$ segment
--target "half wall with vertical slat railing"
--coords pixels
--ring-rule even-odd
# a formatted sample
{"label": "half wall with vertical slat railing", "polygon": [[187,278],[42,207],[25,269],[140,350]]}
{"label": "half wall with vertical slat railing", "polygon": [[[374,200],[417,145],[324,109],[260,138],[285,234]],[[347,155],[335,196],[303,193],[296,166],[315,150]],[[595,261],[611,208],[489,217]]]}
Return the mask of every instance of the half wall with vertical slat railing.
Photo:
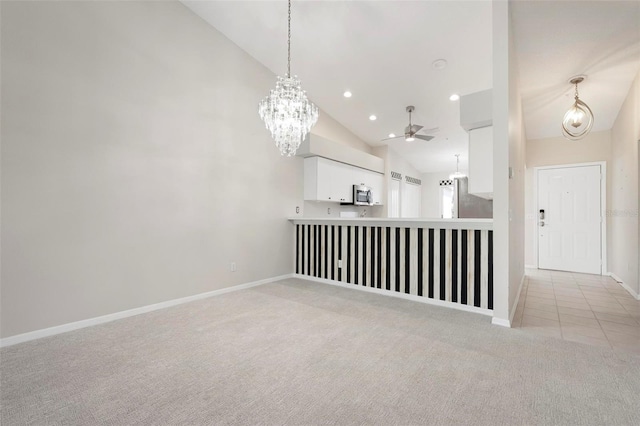
{"label": "half wall with vertical slat railing", "polygon": [[295,227],[295,274],[303,278],[307,277],[366,287],[425,298],[425,301],[438,301],[471,308],[470,310],[491,312],[493,308],[493,235],[491,220],[453,220],[431,221],[387,219],[293,219]]}

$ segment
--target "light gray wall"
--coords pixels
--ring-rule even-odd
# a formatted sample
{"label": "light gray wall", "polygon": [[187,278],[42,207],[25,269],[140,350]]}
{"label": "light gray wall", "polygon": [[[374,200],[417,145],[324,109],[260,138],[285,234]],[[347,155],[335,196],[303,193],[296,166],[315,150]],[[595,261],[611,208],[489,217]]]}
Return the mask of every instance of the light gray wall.
{"label": "light gray wall", "polygon": [[640,114],[640,71],[634,81],[611,130],[611,201],[608,211],[608,269],[634,291],[636,295],[640,294],[639,247],[639,217],[638,213],[639,203],[639,172]]}
{"label": "light gray wall", "polygon": [[[611,132],[607,130],[588,134],[585,138],[578,141],[572,141],[562,137],[528,140],[526,144],[525,198],[525,209],[526,213],[525,226],[525,265],[537,267],[537,248],[536,237],[538,229],[538,223],[536,211],[536,201],[534,167],[606,161],[607,166],[607,194],[609,195],[611,188],[610,158],[611,146]],[[610,203],[609,197],[607,197],[606,204]]]}
{"label": "light gray wall", "polygon": [[[515,309],[516,300],[524,272],[524,149],[526,137],[522,116],[521,98],[518,89],[518,69],[513,41],[509,8],[509,3],[495,1],[493,5],[493,86],[494,170],[493,178],[494,186],[493,212],[494,222],[494,320],[506,325]],[[514,172],[513,178],[508,178],[510,166]]]}
{"label": "light gray wall", "polygon": [[[5,337],[292,272],[293,227],[285,218],[295,215],[295,206],[302,206],[302,158],[281,158],[257,113],[257,104],[275,84],[275,76],[181,4],[176,2],[1,2],[2,79],[2,156],[1,160],[2,208],[1,337]],[[319,129],[322,134],[348,134],[337,122],[322,114]],[[237,262],[237,272],[230,272],[231,261]]]}

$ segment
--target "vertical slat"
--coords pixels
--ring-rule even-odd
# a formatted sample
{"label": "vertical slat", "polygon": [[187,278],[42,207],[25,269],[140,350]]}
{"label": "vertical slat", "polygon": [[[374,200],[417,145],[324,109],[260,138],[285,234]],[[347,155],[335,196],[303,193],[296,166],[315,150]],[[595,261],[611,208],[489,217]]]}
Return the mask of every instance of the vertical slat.
{"label": "vertical slat", "polygon": [[488,273],[488,309],[493,309],[493,231],[488,231],[488,261],[487,265]]}
{"label": "vertical slat", "polygon": [[474,306],[480,307],[481,299],[481,273],[482,269],[481,258],[482,254],[481,239],[481,230],[474,230],[474,247],[475,245],[474,254]]}
{"label": "vertical slat", "polygon": [[314,236],[315,226],[313,225],[309,225],[309,275],[312,276],[314,272],[313,266],[314,253],[315,241]]}
{"label": "vertical slat", "polygon": [[452,236],[452,230],[446,228],[445,233],[445,296],[444,300],[448,301],[452,301]]}
{"label": "vertical slat", "polygon": [[335,226],[330,225],[328,230],[329,234],[329,251],[327,255],[327,262],[329,265],[329,270],[327,274],[329,279],[331,280],[335,279],[335,267],[336,255],[335,251],[336,245],[335,241],[336,237],[335,230]]}
{"label": "vertical slat", "polygon": [[346,258],[345,245],[345,226],[341,226],[338,228],[339,232],[338,245],[339,255],[339,259],[342,267],[338,268],[338,277],[339,281],[343,282],[345,281],[346,273],[345,274],[346,269],[345,256]]}
{"label": "vertical slat", "polygon": [[365,242],[366,254],[365,261],[366,259],[366,264],[364,268],[365,278],[365,286],[373,287],[373,260],[371,254],[371,242],[374,241],[373,236],[373,228],[367,227],[362,228],[367,231],[367,237]]}
{"label": "vertical slat", "polygon": [[440,261],[439,265],[440,269],[440,300],[445,300],[446,294],[446,276],[447,272],[446,263],[446,254],[449,249],[446,245],[446,229],[441,229],[439,233],[440,235]]}
{"label": "vertical slat", "polygon": [[474,233],[471,229],[467,233],[467,303],[469,306],[473,306],[475,302],[474,297],[474,284],[475,280],[474,271],[474,256],[475,250],[474,237]]}
{"label": "vertical slat", "polygon": [[401,282],[401,275],[404,265],[401,264],[401,259],[403,248],[403,239],[401,235],[401,228],[397,227],[394,229],[395,237],[395,257],[393,261],[394,262],[395,272],[394,287],[393,287],[396,292],[400,292]]}
{"label": "vertical slat", "polygon": [[388,251],[388,262],[389,260],[388,268],[389,274],[388,272],[387,290],[394,290],[395,288],[395,241],[395,232],[393,228],[388,228],[390,232],[388,233],[389,240],[387,245]]}
{"label": "vertical slat", "polygon": [[351,245],[350,249],[351,255],[351,279],[350,283],[356,284],[357,270],[357,260],[356,249],[357,245],[356,236],[357,231],[356,230],[357,226],[351,226]]}
{"label": "vertical slat", "polygon": [[469,304],[468,295],[468,275],[469,251],[469,247],[468,243],[469,233],[467,230],[461,230],[461,275],[460,273],[461,280],[461,303],[467,305]]}
{"label": "vertical slat", "polygon": [[328,271],[329,273],[329,244],[328,225],[324,225],[324,239],[323,239],[325,246],[323,251],[324,265],[323,277],[325,278],[329,278]]}
{"label": "vertical slat", "polygon": [[322,234],[322,230],[323,226],[321,225],[317,225],[317,240],[316,244],[317,252],[317,267],[316,276],[321,278],[322,274],[322,256],[323,252],[322,247],[323,239]]}
{"label": "vertical slat", "polygon": [[434,294],[433,298],[440,301],[440,258],[442,254],[440,252],[440,234],[441,234],[439,229],[435,229],[434,232]]}
{"label": "vertical slat", "polygon": [[486,309],[488,306],[488,267],[487,269],[488,261],[488,257],[487,253],[488,247],[488,231],[484,230],[481,233],[481,289],[480,293],[481,297],[481,303],[480,307]]}
{"label": "vertical slat", "polygon": [[381,230],[381,289],[386,289],[388,285],[389,265],[388,258],[389,254],[388,249],[388,244],[389,244],[387,236],[388,227],[383,227]]}
{"label": "vertical slat", "polygon": [[425,270],[424,263],[425,256],[424,233],[424,228],[418,228],[417,232],[418,234],[418,242],[417,240],[418,248],[418,256],[417,260],[418,264],[417,275],[417,293],[419,296],[423,296],[425,287],[424,282],[424,274]]}
{"label": "vertical slat", "polygon": [[325,240],[324,225],[319,225],[320,249],[319,254],[319,260],[318,264],[320,269],[317,277],[325,278],[324,274],[324,270],[326,261],[326,259],[324,255],[325,251]]}
{"label": "vertical slat", "polygon": [[360,226],[353,226],[353,235],[351,241],[353,245],[353,268],[351,268],[351,274],[352,278],[351,282],[354,284],[360,284],[360,273],[362,257],[360,255]]}
{"label": "vertical slat", "polygon": [[367,243],[366,245],[368,235],[367,234],[367,228],[363,226],[360,229],[360,238],[361,242],[360,247],[361,248],[360,253],[361,260],[360,265],[360,285],[365,286],[367,285],[366,275],[367,259],[366,260],[367,254]]}
{"label": "vertical slat", "polygon": [[459,288],[458,279],[459,276],[458,271],[458,230],[451,230],[451,275],[452,273],[451,282],[451,301],[455,303],[459,302],[458,293],[458,286]]}
{"label": "vertical slat", "polygon": [[345,249],[346,247],[346,257],[347,255],[346,266],[347,270],[346,277],[346,282],[351,284],[353,276],[352,278],[353,249],[352,244],[353,246],[353,231],[351,226],[347,226],[346,233],[346,240],[347,238]]}
{"label": "vertical slat", "polygon": [[309,224],[307,225],[306,226],[306,249],[305,253],[306,259],[306,275],[311,275],[311,225]]}
{"label": "vertical slat", "polygon": [[409,290],[409,294],[418,295],[418,253],[418,229],[414,228],[410,228],[410,246],[409,255],[410,273]]}
{"label": "vertical slat", "polygon": [[457,302],[462,304],[462,244],[462,231],[458,229],[457,236],[457,245],[458,247],[457,256]]}
{"label": "vertical slat", "polygon": [[376,282],[376,288],[382,288],[382,276],[383,270],[382,272],[383,257],[382,246],[383,248],[382,241],[382,227],[377,227],[376,236],[377,253]]}
{"label": "vertical slat", "polygon": [[435,243],[435,230],[431,228],[428,229],[427,248],[428,246],[426,260],[428,273],[427,274],[427,297],[434,298],[435,290],[434,291],[435,283],[435,270],[434,263],[435,255],[434,251]]}
{"label": "vertical slat", "polygon": [[406,249],[405,244],[406,235],[403,228],[396,228],[397,230],[396,236],[399,237],[398,241],[396,245],[398,252],[396,259],[396,267],[398,272],[396,275],[396,292],[400,292],[404,293],[406,268],[405,260],[406,256],[405,249]]}

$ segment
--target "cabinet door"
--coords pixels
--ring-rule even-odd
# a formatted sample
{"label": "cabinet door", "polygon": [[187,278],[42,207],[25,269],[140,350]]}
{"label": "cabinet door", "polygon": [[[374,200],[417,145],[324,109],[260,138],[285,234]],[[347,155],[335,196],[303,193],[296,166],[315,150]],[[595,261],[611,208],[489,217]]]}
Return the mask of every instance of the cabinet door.
{"label": "cabinet door", "polygon": [[492,126],[476,129],[469,131],[469,161],[468,192],[481,197],[491,199],[493,195],[493,135]]}
{"label": "cabinet door", "polygon": [[317,180],[316,187],[317,185],[316,201],[337,201],[337,194],[335,194],[335,186],[332,177],[335,167],[333,166],[331,161],[317,157]]}
{"label": "cabinet door", "polygon": [[315,158],[317,166],[316,183],[316,201],[345,202],[352,202],[353,166],[318,157]]}
{"label": "cabinet door", "polygon": [[333,197],[332,201],[345,202],[353,202],[353,185],[355,184],[354,167],[350,166],[346,164],[332,161],[330,161],[331,165],[330,175],[328,177],[331,184],[331,192]]}
{"label": "cabinet door", "polygon": [[384,175],[378,173],[372,172],[371,181],[370,185],[372,189],[373,195],[373,199],[374,205],[383,205],[384,179]]}

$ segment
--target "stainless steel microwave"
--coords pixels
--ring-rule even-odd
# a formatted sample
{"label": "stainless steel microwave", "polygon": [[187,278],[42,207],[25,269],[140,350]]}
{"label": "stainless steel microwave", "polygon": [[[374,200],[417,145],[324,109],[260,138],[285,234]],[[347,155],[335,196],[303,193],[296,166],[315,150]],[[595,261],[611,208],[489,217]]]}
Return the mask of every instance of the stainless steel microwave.
{"label": "stainless steel microwave", "polygon": [[373,205],[373,196],[371,188],[364,185],[353,185],[353,205],[369,206]]}

